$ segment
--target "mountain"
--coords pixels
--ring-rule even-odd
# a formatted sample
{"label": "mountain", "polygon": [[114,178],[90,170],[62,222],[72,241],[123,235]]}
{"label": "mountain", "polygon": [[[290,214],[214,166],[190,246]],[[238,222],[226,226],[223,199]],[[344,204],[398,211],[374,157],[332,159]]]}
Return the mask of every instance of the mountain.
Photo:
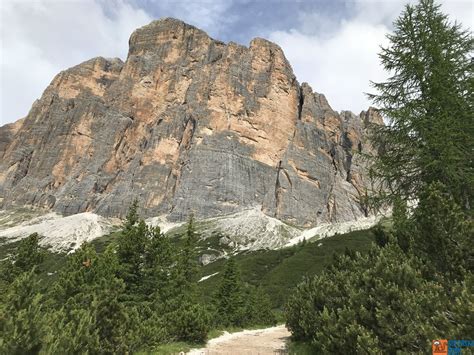
{"label": "mountain", "polygon": [[367,184],[363,154],[373,152],[367,138],[368,123],[383,123],[379,114],[371,108],[357,116],[347,111],[335,112],[322,94],[314,92],[307,83],[299,84],[282,50],[276,44],[260,38],[253,39],[248,47],[231,42],[226,44],[211,38],[201,30],[175,19],[165,18],[133,31],[129,41],[129,52],[126,60],[95,58],[59,73],[32,107],[26,118],[0,128],[0,207],[4,209],[27,205],[43,207],[66,216],[89,211],[107,217],[123,217],[133,199],[137,198],[147,217],[165,215],[169,221],[182,222],[192,213],[198,218],[216,217],[256,209],[266,215],[297,227],[311,228],[320,224],[355,220],[367,214],[361,200]]}

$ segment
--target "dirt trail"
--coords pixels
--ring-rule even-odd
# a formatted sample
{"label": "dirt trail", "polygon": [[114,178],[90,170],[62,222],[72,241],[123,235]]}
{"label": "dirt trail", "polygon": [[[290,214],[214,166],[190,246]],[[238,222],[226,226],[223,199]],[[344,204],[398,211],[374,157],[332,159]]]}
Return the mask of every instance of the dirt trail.
{"label": "dirt trail", "polygon": [[274,327],[256,330],[245,330],[241,332],[233,333],[229,333],[225,332],[222,336],[210,340],[207,344],[206,348],[198,349],[194,349],[187,353],[189,355],[266,355],[287,354],[286,350],[286,342],[291,335],[284,325]]}

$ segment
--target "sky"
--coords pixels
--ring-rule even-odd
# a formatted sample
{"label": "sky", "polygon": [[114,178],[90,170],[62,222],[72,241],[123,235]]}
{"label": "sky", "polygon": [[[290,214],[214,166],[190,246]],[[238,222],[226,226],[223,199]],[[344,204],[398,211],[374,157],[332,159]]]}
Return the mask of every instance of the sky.
{"label": "sky", "polygon": [[[28,111],[57,73],[96,56],[126,58],[128,49],[128,39],[133,30],[161,17],[175,17],[204,30],[213,38],[227,42],[233,41],[247,46],[254,37],[263,37],[280,45],[293,68],[299,82],[308,82],[316,92],[323,93],[335,111],[350,110],[357,113],[371,106],[364,93],[371,92],[370,81],[382,81],[387,77],[380,66],[377,55],[381,45],[388,44],[385,35],[392,30],[392,22],[400,14],[408,0],[185,0],[1,0],[0,8],[0,125],[12,122],[27,115]],[[441,2],[443,11],[468,28],[474,28],[474,3],[469,0],[446,0]]]}

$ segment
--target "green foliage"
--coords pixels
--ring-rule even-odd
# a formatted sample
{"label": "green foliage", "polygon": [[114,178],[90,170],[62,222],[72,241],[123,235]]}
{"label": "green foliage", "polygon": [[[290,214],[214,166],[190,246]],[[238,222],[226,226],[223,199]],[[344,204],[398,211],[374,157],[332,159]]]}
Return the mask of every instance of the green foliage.
{"label": "green foliage", "polygon": [[330,268],[319,276],[306,280],[298,286],[287,305],[287,325],[296,340],[310,341],[320,353],[350,353],[356,348],[362,352],[393,353],[397,351],[414,352],[426,349],[431,339],[450,335],[448,328],[440,329],[440,325],[433,321],[433,316],[440,316],[443,309],[448,303],[443,287],[438,283],[424,279],[420,270],[424,268],[422,261],[414,257],[408,258],[396,244],[392,243],[383,248],[375,247],[369,254],[362,256],[358,254],[353,258],[344,255]]}
{"label": "green foliage", "polygon": [[146,234],[146,243],[144,248],[141,282],[141,293],[145,295],[152,295],[153,299],[165,300],[171,297],[173,279],[171,270],[175,262],[175,252],[169,239],[160,231],[159,227],[149,227]]}
{"label": "green foliage", "polygon": [[171,312],[165,317],[168,321],[171,329],[170,333],[174,335],[175,339],[195,343],[201,343],[205,341],[207,337],[207,333],[209,332],[211,323],[210,314],[206,308],[198,303],[191,303],[187,301],[180,304],[180,308]]}
{"label": "green foliage", "polygon": [[409,225],[413,227],[412,233],[417,237],[413,239],[413,250],[424,259],[429,261],[430,273],[435,273],[451,280],[459,280],[463,278],[466,272],[474,270],[474,225],[473,220],[464,214],[462,210],[449,193],[444,185],[437,183],[432,183],[421,192],[418,206],[414,212],[412,223]]}
{"label": "green foliage", "polygon": [[273,325],[277,322],[272,310],[272,305],[268,296],[261,287],[256,288],[250,285],[244,285],[242,281],[240,271],[237,266],[234,258],[230,258],[225,265],[221,282],[215,296],[216,313],[219,325],[227,327],[231,326],[238,327],[253,325]]}
{"label": "green foliage", "polygon": [[[309,342],[316,353],[423,353],[428,351],[431,339],[443,338],[452,339],[469,337],[472,332],[474,302],[472,297],[473,267],[473,226],[470,209],[473,177],[472,160],[467,159],[473,150],[472,82],[472,36],[449,22],[432,0],[421,0],[416,6],[407,5],[404,12],[395,23],[395,33],[389,36],[390,44],[380,55],[383,65],[392,75],[387,82],[375,84],[380,94],[372,97],[390,123],[386,126],[373,127],[375,143],[379,150],[373,169],[373,174],[383,182],[379,198],[393,204],[393,225],[390,231],[375,229],[377,245],[366,255],[348,253],[335,258],[333,265],[320,275],[304,280],[289,299],[286,310],[287,325],[296,340]],[[407,207],[409,202],[416,202],[410,211]]]}
{"label": "green foliage", "polygon": [[33,235],[21,242],[12,257],[2,264],[2,269],[10,268],[12,281],[6,284],[7,293],[0,303],[1,353],[24,354],[35,353],[54,354],[123,354],[135,352],[139,349],[152,349],[166,342],[175,341],[204,342],[211,325],[210,313],[197,297],[195,290],[199,272],[195,247],[196,239],[192,219],[188,225],[184,247],[173,246],[168,238],[161,233],[160,229],[147,226],[137,215],[137,202],[133,203],[121,231],[115,234],[112,242],[99,254],[92,245],[86,243],[68,257],[61,271],[51,282],[49,289],[42,290],[39,285],[35,266],[43,260],[42,252],[38,247],[38,236]]}
{"label": "green foliage", "polygon": [[175,265],[170,271],[172,275],[171,292],[165,304],[165,309],[169,312],[165,318],[172,324],[170,333],[177,341],[202,342],[206,339],[211,323],[211,318],[207,309],[199,303],[196,291],[197,287],[197,277],[199,274],[196,249],[197,239],[194,227],[193,215],[188,222],[185,235],[185,241],[183,247],[177,252]]}
{"label": "green foliage", "polygon": [[147,240],[147,233],[149,232],[149,228],[142,220],[138,224],[134,223],[132,226],[131,221],[127,221],[125,227],[118,237],[117,254],[120,267],[119,271],[119,275],[125,282],[130,293],[138,293],[137,287],[141,282],[143,267],[143,256],[145,251]]}
{"label": "green foliage", "polygon": [[[85,292],[84,288],[90,289],[96,285],[100,277],[99,275],[102,271],[95,265],[98,261],[98,256],[94,249],[89,244],[85,243],[75,253],[71,254],[67,261],[65,268],[61,272],[57,281],[54,286],[51,294],[55,301],[61,304],[66,304],[75,301],[77,297],[81,299],[87,294],[92,293],[93,292]],[[85,305],[89,304],[91,300],[86,300]]]}
{"label": "green foliage", "polygon": [[[374,239],[373,230],[364,230],[360,231],[354,231],[343,235],[335,236],[318,241],[308,242],[303,246],[297,246],[276,250],[263,250],[239,254],[233,257],[241,273],[243,284],[262,287],[266,294],[271,295],[272,308],[282,309],[287,301],[289,294],[288,290],[293,289],[306,276],[311,276],[321,273],[332,261],[332,255],[344,253],[346,247],[364,253],[368,251]],[[202,267],[201,276],[209,275],[219,272],[218,274],[198,284],[198,290],[201,297],[209,302],[213,301],[212,296],[219,287],[221,282],[226,261],[221,259]]]}
{"label": "green foliage", "polygon": [[135,226],[139,221],[140,220],[138,212],[138,200],[134,199],[128,210],[123,226],[123,230],[127,231],[128,230]]}
{"label": "green foliage", "polygon": [[287,344],[288,354],[291,355],[312,355],[316,353],[316,351],[313,346],[309,343],[305,342],[290,340]]}
{"label": "green foliage", "polygon": [[53,329],[53,334],[62,334],[58,336],[49,336],[46,347],[51,351],[66,353],[79,353],[86,349],[93,353],[124,353],[133,349],[133,339],[129,339],[138,325],[138,315],[134,309],[121,301],[125,291],[125,284],[123,280],[116,277],[119,267],[116,254],[111,246],[102,255],[98,255],[90,245],[85,244],[70,256],[65,267],[54,286],[51,294],[54,304],[62,305],[59,311],[53,312],[52,316],[58,329]]}
{"label": "green foliage", "polygon": [[386,82],[372,84],[379,94],[369,96],[389,121],[389,126],[374,126],[373,141],[378,148],[378,152],[372,172],[375,177],[383,180],[381,198],[391,200],[398,197],[404,200],[416,200],[420,191],[427,185],[436,181],[443,183],[458,204],[463,208],[468,208],[472,200],[474,178],[472,161],[467,158],[472,155],[474,141],[473,102],[473,64],[472,60],[473,40],[471,33],[463,30],[458,23],[450,23],[447,17],[432,0],[421,0],[415,5],[407,5],[404,11],[394,24],[394,33],[387,36],[391,44],[384,48],[379,56],[383,67],[388,71],[390,76]]}
{"label": "green foliage", "polygon": [[287,304],[286,313],[287,324],[295,339],[310,342],[318,353],[349,353],[351,348],[364,353],[422,352],[429,347],[429,340],[442,337],[451,339],[467,337],[472,331],[472,309],[474,305],[472,293],[468,291],[472,284],[472,240],[473,226],[471,221],[438,182],[421,191],[419,205],[411,216],[407,216],[402,207],[395,215],[393,230],[384,236],[382,246],[375,246],[367,255],[349,254],[336,257],[334,263],[320,275],[306,280],[299,285]]}
{"label": "green foliage", "polygon": [[105,285],[106,293],[100,295],[96,301],[95,305],[96,311],[96,324],[100,341],[100,353],[125,353],[133,349],[133,340],[128,337],[138,325],[138,313],[132,308],[128,307],[123,303],[118,300],[124,289],[124,286],[121,280],[117,280],[109,285]]}
{"label": "green foliage", "polygon": [[399,197],[394,198],[392,218],[393,222],[393,232],[395,233],[397,242],[401,249],[406,252],[413,247],[413,227],[410,220],[408,216],[408,210],[406,201],[404,201]]}
{"label": "green foliage", "polygon": [[48,331],[42,342],[41,354],[58,354],[62,353],[73,354],[88,354],[97,353],[100,346],[99,331],[95,325],[95,309],[86,309],[78,308],[66,314],[63,309],[52,311],[43,319],[43,324],[49,324]]}
{"label": "green foliage", "polygon": [[250,325],[277,325],[276,317],[272,309],[272,303],[268,295],[261,286],[255,287],[248,285],[247,284],[245,297],[246,301],[246,307],[245,311],[247,324]]}
{"label": "green foliage", "polygon": [[245,322],[245,303],[243,286],[239,271],[233,258],[230,258],[227,262],[224,269],[221,283],[217,291],[216,298],[216,306],[218,318],[221,324],[225,326],[235,325],[236,326],[242,326]]}
{"label": "green foliage", "polygon": [[[202,283],[196,284],[196,279],[203,273],[197,263],[196,235],[190,222],[182,236],[183,244],[178,244],[163,235],[159,229],[146,226],[138,219],[110,237],[108,246],[99,245],[100,253],[90,244],[85,244],[73,253],[61,259],[62,265],[49,259],[59,257],[48,254],[47,264],[54,269],[45,269],[44,263],[40,265],[43,271],[59,270],[58,275],[48,276],[32,271],[32,297],[41,297],[41,303],[26,302],[12,309],[13,297],[0,300],[1,319],[6,319],[4,310],[9,307],[10,322],[18,314],[28,314],[28,318],[35,319],[31,314],[36,313],[38,322],[22,323],[19,333],[27,338],[36,331],[35,324],[39,324],[34,353],[102,354],[135,352],[139,350],[161,350],[164,343],[180,341],[203,343],[212,326],[221,327],[216,311],[202,294],[205,290]],[[312,243],[281,251],[266,251],[238,256],[234,259],[246,273],[238,278],[242,302],[238,322],[246,327],[274,325],[275,319],[269,295],[269,286],[283,296],[289,286],[286,282],[297,282],[296,276],[313,269],[317,271],[329,260],[332,251],[343,251],[343,243],[359,248],[365,248],[368,241],[372,240],[371,233],[356,232],[351,234],[324,241],[324,249]],[[35,280],[48,281],[48,288],[41,288]],[[222,263],[218,262],[206,266],[207,268],[222,267]],[[27,312],[29,305],[39,306],[39,310]],[[142,243],[139,249],[126,238]],[[131,256],[133,268],[129,266],[125,254]],[[1,345],[4,350],[6,342],[2,330]],[[28,353],[24,348],[20,348],[21,353]],[[21,346],[21,342],[15,341],[16,346]],[[135,279],[128,275],[139,275]],[[5,328],[6,323],[0,323]]]}
{"label": "green foliage", "polygon": [[192,287],[197,281],[198,270],[197,253],[196,255],[197,238],[194,226],[194,219],[191,215],[187,225],[185,237],[185,243],[178,256],[178,260],[176,270],[176,277],[177,283],[176,287],[184,293],[189,293],[193,292]]}
{"label": "green foliage", "polygon": [[170,343],[165,343],[155,346],[149,350],[145,351],[140,351],[135,354],[140,355],[148,355],[152,354],[167,355],[174,355],[179,354],[183,352],[185,353],[191,349],[196,347],[196,344],[192,344],[184,342],[174,342]]}
{"label": "green foliage", "polygon": [[143,301],[152,302],[157,298],[164,300],[170,296],[172,285],[174,282],[173,265],[176,261],[176,250],[173,250],[170,240],[161,233],[159,227],[148,227],[142,219],[137,222],[131,223],[120,232],[117,237],[117,264],[118,262],[117,275],[124,281],[126,288],[126,295],[131,302],[139,302]]}
{"label": "green foliage", "polygon": [[442,313],[442,316],[439,322],[445,322],[449,324],[452,329],[453,338],[458,339],[463,339],[468,338],[474,334],[474,294],[472,291],[474,288],[474,275],[470,272],[462,282],[457,282],[452,285],[452,292],[453,298]]}
{"label": "green foliage", "polygon": [[124,227],[118,238],[117,251],[119,277],[125,282],[126,291],[123,297],[131,305],[135,305],[140,308],[141,329],[140,334],[150,334],[149,345],[155,345],[167,339],[182,341],[201,342],[205,340],[210,324],[210,317],[206,309],[200,305],[195,292],[196,288],[198,269],[196,250],[197,237],[194,230],[193,217],[189,220],[185,234],[185,241],[182,247],[173,247],[169,239],[162,234],[160,229],[147,226],[143,220],[139,220],[136,213],[137,205],[133,204]]}
{"label": "green foliage", "polygon": [[29,272],[35,268],[37,273],[39,270],[39,265],[43,262],[45,253],[43,249],[38,245],[39,237],[37,233],[34,233],[20,241],[16,250],[10,258],[3,262],[2,273],[1,278],[8,283],[13,282],[16,277],[25,272]]}
{"label": "green foliage", "polygon": [[388,243],[390,239],[390,235],[382,226],[378,225],[373,228],[375,238],[375,242],[378,246],[383,247]]}
{"label": "green foliage", "polygon": [[42,308],[43,296],[37,292],[38,287],[33,270],[20,274],[13,282],[5,296],[4,304],[0,309],[0,353],[9,354],[36,354],[41,348],[41,341],[45,328],[42,322],[43,314]]}
{"label": "green foliage", "polygon": [[37,233],[33,233],[28,237],[22,240],[18,246],[17,253],[14,258],[15,263],[15,267],[19,269],[21,273],[22,272],[27,272],[31,271],[34,267],[39,265],[43,262],[44,258],[44,252],[39,246],[39,237]]}

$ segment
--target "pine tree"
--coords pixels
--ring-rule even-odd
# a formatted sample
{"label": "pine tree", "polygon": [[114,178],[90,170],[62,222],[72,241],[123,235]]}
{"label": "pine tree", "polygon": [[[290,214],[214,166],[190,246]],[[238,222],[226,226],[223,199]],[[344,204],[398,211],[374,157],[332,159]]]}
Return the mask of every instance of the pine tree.
{"label": "pine tree", "polygon": [[[120,268],[114,246],[111,245],[99,256],[92,247],[86,243],[78,250],[69,256],[65,268],[61,273],[53,288],[52,295],[55,303],[62,306],[60,310],[50,316],[64,331],[59,334],[48,337],[47,347],[51,352],[66,353],[81,353],[86,350],[92,353],[125,353],[133,350],[137,343],[139,319],[137,311],[130,305],[124,304],[125,282],[115,276]],[[53,333],[61,331],[54,327]]]}
{"label": "pine tree", "polygon": [[[380,55],[382,63],[391,75],[387,82],[375,84],[380,94],[371,96],[389,121],[387,126],[373,127],[375,142],[380,151],[373,167],[373,173],[384,182],[380,198],[394,204],[393,227],[390,233],[378,236],[378,246],[374,246],[367,255],[342,255],[335,259],[333,264],[320,275],[302,282],[290,298],[286,308],[287,325],[296,339],[312,342],[315,353],[423,353],[429,349],[429,339],[464,337],[471,329],[472,312],[466,310],[474,304],[466,289],[472,284],[472,244],[473,226],[469,214],[473,177],[472,160],[467,159],[473,149],[472,82],[472,36],[467,32],[463,32],[458,24],[451,24],[432,0],[421,0],[416,6],[408,5],[394,24],[395,32],[389,36],[390,44]],[[406,207],[414,200],[418,203],[410,210]]]}
{"label": "pine tree", "polygon": [[472,218],[467,218],[460,207],[454,200],[445,186],[439,183],[431,183],[420,194],[420,202],[414,212],[411,232],[416,236],[413,240],[413,252],[428,262],[431,276],[437,275],[439,277],[446,278],[450,284],[453,280],[461,280],[466,276],[466,272],[474,272],[474,224]]}
{"label": "pine tree", "polygon": [[46,354],[90,354],[99,353],[99,347],[100,341],[96,324],[96,311],[92,303],[90,308],[86,309],[79,308],[75,309],[71,312],[66,313],[63,308],[56,310],[50,312],[44,320],[44,325],[49,324],[44,340],[41,353]]}
{"label": "pine tree", "polygon": [[474,288],[474,274],[469,273],[462,282],[454,284],[451,290],[452,298],[444,310],[441,311],[441,316],[436,321],[440,324],[449,324],[451,329],[452,329],[450,333],[453,339],[465,339],[470,337],[474,332],[474,312],[472,311],[474,308],[474,294],[472,291]]}
{"label": "pine tree", "polygon": [[223,273],[222,280],[220,284],[215,297],[216,299],[216,308],[219,321],[223,326],[240,326],[244,325],[246,321],[245,316],[245,298],[243,286],[239,270],[234,259],[230,258],[226,263]]}
{"label": "pine tree", "polygon": [[134,199],[128,210],[123,226],[123,229],[127,230],[130,229],[136,225],[139,221],[140,220],[138,212],[138,200]]}
{"label": "pine tree", "polygon": [[44,324],[44,313],[42,308],[43,296],[38,293],[38,282],[35,278],[35,274],[34,269],[19,275],[10,286],[0,309],[0,353],[5,354],[36,354],[42,349],[42,341],[46,328],[47,324]]}
{"label": "pine tree", "polygon": [[444,184],[459,205],[468,210],[472,199],[474,175],[473,161],[469,159],[474,149],[473,80],[473,63],[472,59],[473,39],[470,31],[464,31],[458,23],[450,23],[447,17],[432,0],[421,0],[417,5],[407,5],[404,11],[394,24],[394,33],[387,36],[390,42],[389,47],[383,48],[380,55],[381,63],[391,76],[386,82],[373,84],[378,93],[369,96],[388,120],[389,124],[385,126],[374,126],[373,140],[379,151],[372,170],[373,176],[383,181],[381,195],[385,199],[400,198],[405,201],[416,200],[421,190],[432,182],[438,181]]}
{"label": "pine tree", "polygon": [[81,247],[72,254],[68,256],[65,267],[60,273],[58,278],[51,290],[51,297],[59,304],[74,307],[79,303],[81,307],[86,308],[92,301],[93,292],[90,292],[91,289],[95,288],[101,278],[104,274],[105,270],[99,267],[99,257],[93,247],[89,243],[84,243]]}
{"label": "pine tree", "polygon": [[176,263],[171,273],[172,281],[171,296],[164,306],[167,313],[165,318],[170,326],[170,333],[178,340],[196,342],[201,342],[205,340],[211,321],[209,313],[205,307],[199,303],[196,290],[197,288],[197,275],[199,274],[197,258],[197,238],[194,225],[194,219],[191,215],[186,228],[185,239],[183,246],[176,256]]}
{"label": "pine tree", "polygon": [[145,247],[143,265],[143,276],[141,282],[142,284],[141,293],[155,297],[162,301],[171,297],[172,289],[172,275],[173,263],[174,263],[172,246],[170,240],[161,232],[159,227],[149,227],[147,231],[147,242]]}
{"label": "pine tree", "polygon": [[451,303],[441,284],[435,281],[426,280],[423,276],[424,261],[414,256],[407,257],[396,243],[391,242],[382,248],[375,247],[366,255],[357,254],[353,257],[343,255],[328,269],[321,274],[298,285],[295,293],[290,297],[286,309],[287,326],[297,340],[311,341],[317,353],[353,353],[355,349],[371,353],[422,352],[429,347],[429,340],[445,335],[449,338],[455,334],[455,329],[446,322],[437,322],[444,316],[443,312]]}
{"label": "pine tree", "polygon": [[39,272],[39,266],[43,261],[45,256],[45,252],[39,245],[39,237],[37,233],[34,233],[20,241],[16,250],[11,257],[3,262],[4,263],[1,278],[8,283],[13,282],[16,277],[22,273],[31,271],[35,267],[35,272]]}
{"label": "pine tree", "polygon": [[194,219],[192,215],[187,224],[184,244],[177,257],[177,262],[174,279],[175,283],[176,293],[184,296],[189,294],[189,297],[194,297],[197,280],[198,270],[198,264],[196,246],[197,248],[197,238],[194,225]]}
{"label": "pine tree", "polygon": [[196,250],[197,244],[197,237],[194,224],[194,219],[193,215],[191,215],[187,224],[185,244],[182,251],[182,267],[186,281],[189,283],[195,282],[198,273],[197,271],[198,267]]}
{"label": "pine tree", "polygon": [[147,238],[148,228],[143,220],[141,220],[137,223],[133,222],[133,218],[128,222],[126,222],[126,226],[120,233],[118,238],[117,255],[120,267],[119,271],[119,275],[126,283],[128,293],[133,294],[138,292],[138,288],[142,278],[145,249],[147,244]]}
{"label": "pine tree", "polygon": [[276,318],[272,311],[272,306],[271,301],[269,297],[262,287],[255,287],[248,285],[246,287],[247,294],[245,298],[246,316],[246,323],[249,325],[276,325]]}
{"label": "pine tree", "polygon": [[201,343],[205,341],[210,328],[211,321],[209,312],[200,304],[191,302],[187,300],[181,304],[179,309],[171,313],[168,318],[170,322],[168,326],[171,330],[171,334],[178,340],[196,343]]}
{"label": "pine tree", "polygon": [[126,288],[122,280],[114,279],[101,284],[102,291],[98,291],[94,307],[96,310],[96,320],[95,325],[98,331],[100,353],[108,354],[127,353],[134,348],[136,340],[131,335],[136,331],[135,328],[138,327],[138,314],[132,307],[127,307],[124,303],[120,302],[120,298]]}
{"label": "pine tree", "polygon": [[21,272],[27,272],[31,271],[34,267],[39,265],[43,262],[45,255],[44,251],[39,245],[39,237],[37,233],[34,233],[29,236],[20,242],[15,256],[15,266],[21,270]]}
{"label": "pine tree", "polygon": [[406,201],[402,200],[399,196],[394,199],[392,216],[393,226],[392,225],[393,234],[397,242],[401,249],[405,252],[412,250],[413,246],[413,224],[409,216],[409,212]]}

